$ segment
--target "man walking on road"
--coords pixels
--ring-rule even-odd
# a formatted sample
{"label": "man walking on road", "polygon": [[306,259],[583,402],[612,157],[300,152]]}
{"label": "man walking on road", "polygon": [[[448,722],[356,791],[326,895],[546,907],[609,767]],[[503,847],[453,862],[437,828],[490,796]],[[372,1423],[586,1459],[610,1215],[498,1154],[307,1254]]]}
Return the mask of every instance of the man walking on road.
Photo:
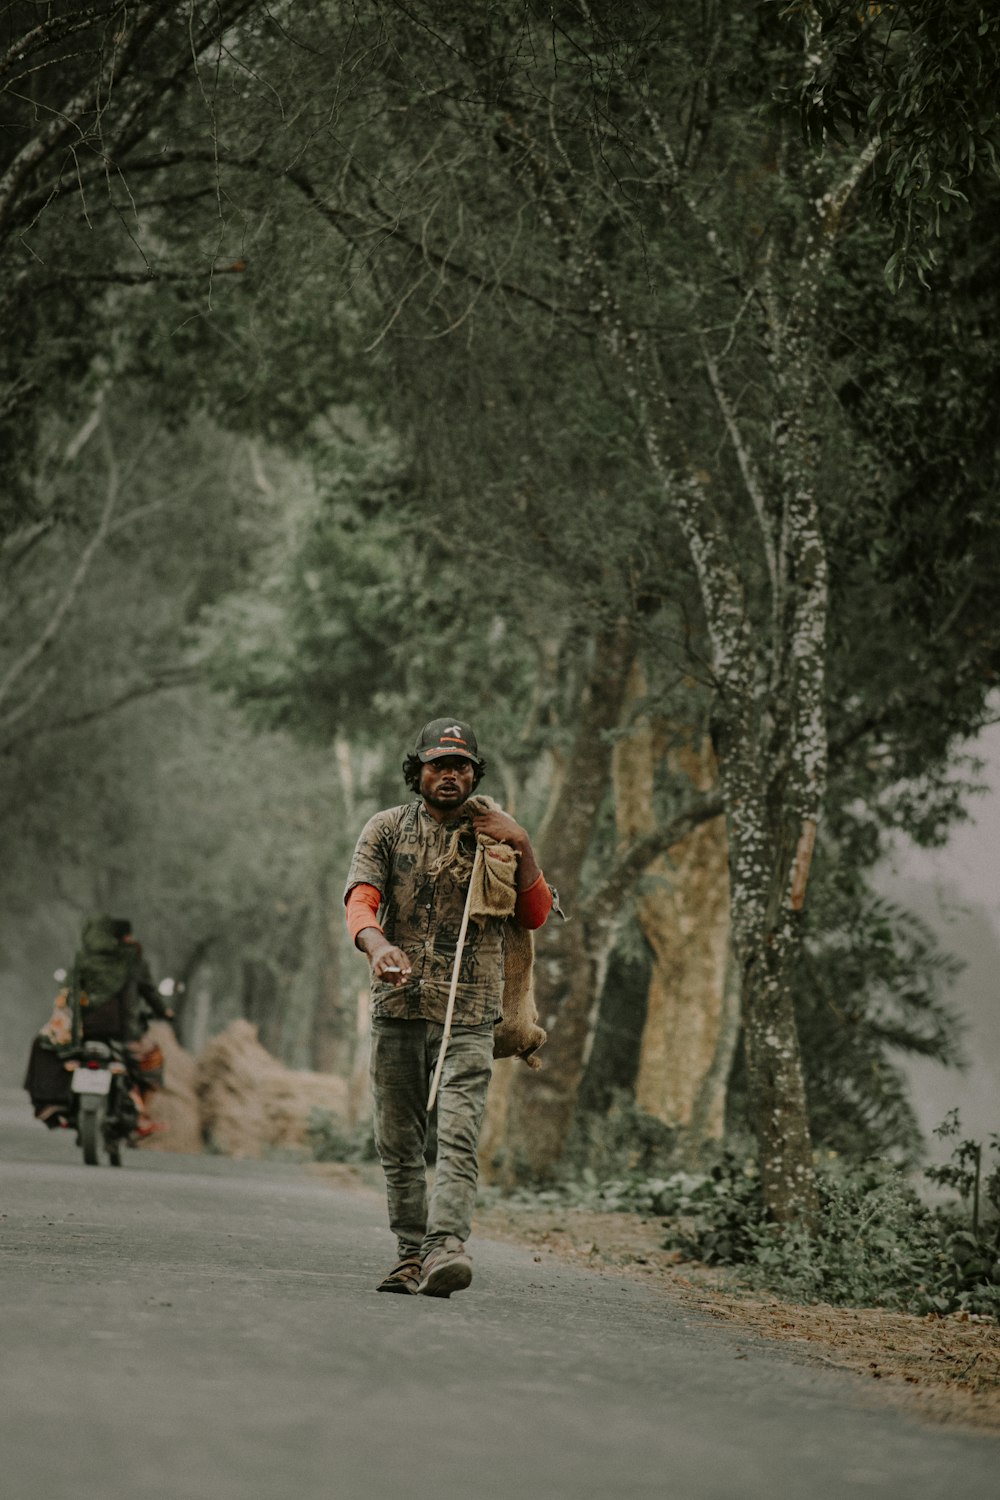
{"label": "man walking on road", "polygon": [[[371,1068],[376,1145],[386,1178],[390,1227],[396,1236],[399,1259],[377,1290],[445,1297],[470,1285],[473,1268],[464,1244],[470,1231],[478,1176],[477,1147],[493,1063],[494,1026],[500,1018],[504,979],[505,928],[510,920],[529,930],[543,925],[554,900],[536,861],[528,834],[511,816],[471,798],[486,768],[473,730],[460,721],[440,717],[424,726],[403,765],[404,779],[419,799],[378,813],[364,827],[352,858],[345,894],[348,931],[370,963],[372,1020]],[[516,898],[512,918],[462,922],[479,836],[507,845],[516,855]],[[449,994],[454,982],[454,1017],[438,1088],[438,1148],[434,1186],[428,1203],[424,1155],[428,1122],[428,1089],[444,1036]]]}

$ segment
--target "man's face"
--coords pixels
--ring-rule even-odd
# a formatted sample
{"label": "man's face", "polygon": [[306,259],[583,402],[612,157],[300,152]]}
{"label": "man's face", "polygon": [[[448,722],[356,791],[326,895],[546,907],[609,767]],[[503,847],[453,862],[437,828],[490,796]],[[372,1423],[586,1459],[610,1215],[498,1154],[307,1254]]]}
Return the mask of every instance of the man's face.
{"label": "man's face", "polygon": [[421,767],[420,782],[420,793],[427,805],[444,813],[453,812],[460,808],[472,792],[475,778],[475,769],[472,762],[465,757],[448,755],[426,763]]}

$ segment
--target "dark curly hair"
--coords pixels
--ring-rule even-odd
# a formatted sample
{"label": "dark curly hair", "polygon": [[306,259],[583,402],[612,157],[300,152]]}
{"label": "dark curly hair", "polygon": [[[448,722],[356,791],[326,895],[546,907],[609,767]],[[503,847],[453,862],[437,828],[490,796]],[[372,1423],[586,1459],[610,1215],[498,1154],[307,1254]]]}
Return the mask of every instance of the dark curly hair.
{"label": "dark curly hair", "polygon": [[[402,763],[402,770],[405,783],[410,790],[419,794],[420,786],[420,775],[423,763],[415,753],[409,753]],[[480,760],[479,764],[472,762],[474,771],[473,792],[477,788],[487,768],[486,761]]]}

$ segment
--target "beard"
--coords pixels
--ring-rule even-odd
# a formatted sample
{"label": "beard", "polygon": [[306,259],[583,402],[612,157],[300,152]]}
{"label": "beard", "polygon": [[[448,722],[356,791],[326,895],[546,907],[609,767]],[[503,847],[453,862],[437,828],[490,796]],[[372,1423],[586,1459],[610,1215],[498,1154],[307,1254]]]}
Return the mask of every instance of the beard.
{"label": "beard", "polygon": [[453,813],[467,801],[472,794],[472,786],[467,790],[463,790],[461,781],[454,781],[454,792],[442,795],[441,786],[436,786],[434,790],[420,786],[420,793],[427,805],[440,813]]}
{"label": "beard", "polygon": [[459,787],[455,793],[444,796],[426,793],[422,793],[423,799],[429,806],[441,811],[452,811],[462,806],[467,800],[471,793],[463,793]]}

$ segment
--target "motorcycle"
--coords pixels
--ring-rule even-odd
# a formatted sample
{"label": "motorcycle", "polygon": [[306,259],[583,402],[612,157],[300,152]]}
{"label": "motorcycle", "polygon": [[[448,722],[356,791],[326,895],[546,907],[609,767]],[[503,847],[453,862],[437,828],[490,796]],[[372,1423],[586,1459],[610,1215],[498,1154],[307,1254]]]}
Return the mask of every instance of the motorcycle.
{"label": "motorcycle", "polygon": [[[133,1146],[167,1126],[146,1116],[142,1102],[163,1083],[164,1052],[150,1036],[126,1040],[124,1019],[119,1012],[106,1016],[107,1005],[88,1010],[86,1022],[74,1021],[66,970],[56,970],[54,977],[63,987],[57,995],[52,1016],[32,1042],[24,1083],[37,1117],[50,1129],[74,1129],[86,1165],[100,1165],[102,1151],[112,1166],[122,1166],[122,1145]],[[159,984],[159,993],[166,998],[184,989],[169,978]],[[166,1019],[173,1020],[173,1009],[166,1008]]]}
{"label": "motorcycle", "polygon": [[65,1065],[71,1074],[71,1106],[68,1112],[68,1123],[76,1127],[85,1165],[99,1165],[102,1147],[111,1166],[121,1167],[123,1145],[132,1145],[138,1122],[138,1111],[131,1095],[131,1085],[123,1046],[115,1042],[88,1040],[81,1043],[75,1056],[66,1060]]}

